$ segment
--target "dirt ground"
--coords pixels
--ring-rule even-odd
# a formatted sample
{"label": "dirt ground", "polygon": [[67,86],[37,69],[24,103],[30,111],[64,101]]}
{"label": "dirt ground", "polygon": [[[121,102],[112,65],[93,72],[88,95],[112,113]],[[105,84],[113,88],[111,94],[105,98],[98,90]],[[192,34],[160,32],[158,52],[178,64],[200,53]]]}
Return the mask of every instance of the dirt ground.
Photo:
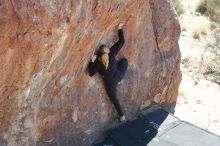
{"label": "dirt ground", "polygon": [[211,33],[209,33],[210,30],[204,30],[208,32],[200,39],[193,39],[193,31],[198,28],[203,29],[208,29],[209,21],[207,17],[198,15],[195,11],[196,5],[199,0],[185,0],[180,2],[182,2],[185,8],[186,12],[180,16],[180,19],[182,30],[181,36],[179,42],[180,48],[182,55],[182,61],[181,65],[182,73],[182,81],[180,85],[178,99],[175,111],[175,115],[181,119],[189,122],[200,127],[216,134],[220,136],[220,86],[217,84],[206,79],[204,75],[200,71],[201,60],[201,56],[205,49],[206,43],[206,39],[210,37]]}

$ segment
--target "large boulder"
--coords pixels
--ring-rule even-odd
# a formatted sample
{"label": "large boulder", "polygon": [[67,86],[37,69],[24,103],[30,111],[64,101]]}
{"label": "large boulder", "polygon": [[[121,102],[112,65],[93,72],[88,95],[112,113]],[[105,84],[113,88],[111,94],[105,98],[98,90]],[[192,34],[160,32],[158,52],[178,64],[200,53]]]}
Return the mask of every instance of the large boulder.
{"label": "large boulder", "polygon": [[33,145],[46,146],[50,145],[65,146],[80,146],[92,144],[96,138],[100,136],[103,131],[114,123],[117,114],[106,93],[104,88],[103,83],[98,74],[92,78],[88,76],[87,69],[91,56],[98,48],[100,44],[108,44],[110,47],[117,39],[117,27],[120,22],[126,22],[124,30],[126,43],[123,48],[119,53],[118,58],[125,57],[129,60],[129,66],[126,75],[118,89],[118,97],[129,120],[134,118],[138,111],[152,104],[161,104],[170,109],[174,108],[176,101],[179,83],[181,79],[180,64],[181,55],[178,45],[178,41],[180,33],[180,26],[176,15],[170,5],[169,0],[108,0],[104,1],[96,0],[0,0],[0,7],[0,99],[0,145],[17,146],[26,146]]}

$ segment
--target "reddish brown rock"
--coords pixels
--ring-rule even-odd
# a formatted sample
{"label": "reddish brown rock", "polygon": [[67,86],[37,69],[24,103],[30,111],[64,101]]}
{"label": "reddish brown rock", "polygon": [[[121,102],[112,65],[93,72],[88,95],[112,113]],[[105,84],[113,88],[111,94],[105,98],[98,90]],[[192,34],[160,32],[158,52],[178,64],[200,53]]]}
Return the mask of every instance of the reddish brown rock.
{"label": "reddish brown rock", "polygon": [[91,56],[100,44],[105,43],[111,46],[117,39],[117,25],[121,22],[127,23],[124,29],[125,33],[126,42],[118,57],[118,58],[125,57],[129,59],[129,67],[125,77],[118,89],[118,97],[127,115],[128,119],[132,119],[139,109],[155,103],[159,103],[168,107],[175,105],[179,83],[181,79],[180,67],[180,54],[178,44],[180,30],[178,21],[168,1],[164,0],[111,0],[107,1],[89,0],[67,0],[63,1],[57,0],[52,1],[44,0],[0,0],[0,91],[0,130],[1,136],[0,141],[0,145],[17,146],[37,145],[41,146],[56,145],[64,146],[73,145],[90,145],[113,121],[116,117],[116,113],[104,90],[102,81],[97,74],[93,79],[89,77],[87,71],[87,66]]}

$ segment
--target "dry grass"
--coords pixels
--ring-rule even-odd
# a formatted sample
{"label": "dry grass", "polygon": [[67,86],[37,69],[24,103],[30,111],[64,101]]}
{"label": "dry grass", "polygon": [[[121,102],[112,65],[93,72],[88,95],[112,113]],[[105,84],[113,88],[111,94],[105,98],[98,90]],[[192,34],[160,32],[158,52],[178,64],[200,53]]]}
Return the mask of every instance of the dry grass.
{"label": "dry grass", "polygon": [[200,39],[201,37],[200,33],[195,31],[194,33],[193,31],[193,38],[196,39]]}
{"label": "dry grass", "polygon": [[200,68],[202,68],[203,72],[203,73],[208,79],[213,81],[219,84],[220,84],[220,50],[220,24],[212,33],[213,38],[207,42],[207,45],[205,50],[202,56],[201,61],[202,59]]}
{"label": "dry grass", "polygon": [[171,0],[171,3],[179,16],[180,16],[180,15],[185,13],[185,10],[183,5],[180,0]]}
{"label": "dry grass", "polygon": [[195,21],[193,27],[192,25],[193,37],[195,39],[200,39],[202,35],[206,35],[210,27],[210,23],[209,20],[204,17],[197,17],[200,19],[196,20]]}
{"label": "dry grass", "polygon": [[220,17],[220,0],[207,0],[207,4],[208,12],[209,16],[212,20],[217,21],[219,22],[220,20],[219,21]]}

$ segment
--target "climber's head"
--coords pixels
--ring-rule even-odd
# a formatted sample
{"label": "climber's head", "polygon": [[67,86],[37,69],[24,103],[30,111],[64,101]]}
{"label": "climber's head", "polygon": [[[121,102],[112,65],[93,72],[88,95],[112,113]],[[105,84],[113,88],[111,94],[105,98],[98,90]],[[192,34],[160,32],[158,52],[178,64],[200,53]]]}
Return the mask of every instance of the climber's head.
{"label": "climber's head", "polygon": [[102,61],[102,63],[105,67],[106,71],[107,70],[109,63],[109,55],[108,55],[110,51],[108,47],[105,45],[101,45],[100,48],[99,52],[100,56],[99,59],[101,63]]}
{"label": "climber's head", "polygon": [[108,54],[110,52],[109,48],[105,45],[101,45],[100,48],[100,50],[99,51],[101,55],[104,54]]}

